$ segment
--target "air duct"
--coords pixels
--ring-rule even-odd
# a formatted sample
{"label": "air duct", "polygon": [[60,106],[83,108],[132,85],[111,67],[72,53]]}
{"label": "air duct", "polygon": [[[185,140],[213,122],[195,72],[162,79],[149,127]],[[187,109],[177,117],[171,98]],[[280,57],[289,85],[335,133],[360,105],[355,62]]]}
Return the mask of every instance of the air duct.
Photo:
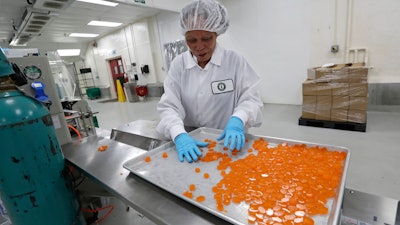
{"label": "air duct", "polygon": [[27,44],[27,42],[33,39],[37,36],[40,36],[43,28],[48,24],[49,24],[53,17],[57,15],[62,11],[69,7],[75,0],[34,0],[31,7],[27,7],[22,16],[21,21],[16,31],[10,41],[10,45],[15,46],[23,46]]}
{"label": "air duct", "polygon": [[41,35],[41,30],[49,23],[52,18],[49,11],[35,9],[31,7],[27,7],[22,16],[20,24],[17,26],[17,30],[14,34],[9,45],[16,46],[26,45],[27,42],[31,40],[35,37]]}
{"label": "air duct", "polygon": [[53,13],[56,12],[56,13],[64,10],[70,6],[75,0],[35,0],[33,4],[33,8],[37,9],[46,10],[53,12]]}

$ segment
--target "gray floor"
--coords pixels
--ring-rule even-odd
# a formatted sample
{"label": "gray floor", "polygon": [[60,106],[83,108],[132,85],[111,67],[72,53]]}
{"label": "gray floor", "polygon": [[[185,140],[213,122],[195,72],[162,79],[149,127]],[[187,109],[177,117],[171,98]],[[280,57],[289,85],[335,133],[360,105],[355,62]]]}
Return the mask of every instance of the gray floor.
{"label": "gray floor", "polygon": [[[263,123],[261,127],[257,128],[252,128],[249,132],[256,135],[268,136],[322,144],[347,147],[350,151],[351,155],[348,173],[346,183],[346,188],[352,189],[388,198],[400,199],[400,175],[399,171],[400,167],[400,110],[385,111],[369,110],[367,116],[367,132],[362,132],[350,131],[311,127],[298,125],[298,120],[301,114],[301,106],[270,104],[265,104],[263,111]],[[97,117],[100,128],[111,130],[113,128],[137,120],[159,120],[156,110],[157,98],[141,102],[132,103],[128,102],[117,102],[99,103],[99,101],[93,100],[88,101],[89,105],[94,112],[98,112]]]}

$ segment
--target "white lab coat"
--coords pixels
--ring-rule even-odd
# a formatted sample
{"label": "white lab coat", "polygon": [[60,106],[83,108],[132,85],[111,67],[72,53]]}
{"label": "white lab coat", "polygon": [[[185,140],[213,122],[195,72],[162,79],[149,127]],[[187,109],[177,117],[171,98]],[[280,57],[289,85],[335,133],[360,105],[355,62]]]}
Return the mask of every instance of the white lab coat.
{"label": "white lab coat", "polygon": [[244,123],[246,128],[261,125],[263,104],[257,91],[257,87],[260,81],[260,77],[255,72],[243,57],[235,52],[223,48],[217,44],[211,59],[204,69],[199,66],[189,51],[183,53],[175,58],[172,62],[166,79],[164,83],[164,92],[157,106],[160,117],[160,121],[156,130],[172,140],[181,133],[186,132],[183,126],[196,127],[206,127],[211,128],[224,129],[231,116],[238,116]]}

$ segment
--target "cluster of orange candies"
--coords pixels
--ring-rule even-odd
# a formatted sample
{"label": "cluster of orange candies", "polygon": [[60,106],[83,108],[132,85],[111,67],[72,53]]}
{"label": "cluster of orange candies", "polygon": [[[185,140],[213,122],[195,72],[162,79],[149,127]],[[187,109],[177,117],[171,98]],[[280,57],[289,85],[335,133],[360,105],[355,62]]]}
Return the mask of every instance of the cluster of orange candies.
{"label": "cluster of orange candies", "polygon": [[[315,224],[311,216],[318,215],[324,215],[328,213],[327,200],[335,196],[335,191],[340,183],[347,153],[342,151],[331,151],[323,147],[309,147],[304,144],[291,145],[285,144],[280,144],[274,147],[269,147],[268,143],[261,138],[255,140],[246,157],[235,161],[227,153],[214,150],[216,142],[206,139],[205,141],[210,142],[208,152],[199,160],[206,162],[220,160],[217,169],[221,172],[222,179],[212,188],[218,211],[225,211],[224,207],[232,203],[238,204],[244,201],[249,205],[248,214],[248,222],[252,224],[265,225],[269,224],[278,225],[288,225],[301,224],[310,225]],[[238,154],[233,150],[232,155]]]}
{"label": "cluster of orange candies", "polygon": [[[186,197],[192,199],[194,198],[193,194],[196,190],[196,188],[195,184],[190,184],[189,186],[189,190],[187,190],[182,194]],[[205,196],[201,195],[200,195],[195,198],[197,202],[201,202],[205,201]],[[204,173],[203,175],[204,179],[208,179],[209,178],[209,174],[208,173]],[[201,172],[200,168],[196,167],[195,170],[196,173],[200,173]]]}
{"label": "cluster of orange candies", "polygon": [[[262,225],[294,225],[298,224],[311,225],[315,224],[312,217],[316,215],[326,215],[329,210],[327,206],[328,199],[335,197],[337,188],[340,184],[345,160],[348,154],[343,151],[334,151],[318,146],[310,147],[304,144],[289,145],[285,143],[272,147],[263,138],[254,141],[252,148],[247,149],[247,156],[232,162],[232,156],[238,155],[239,151],[233,150],[230,155],[224,147],[225,152],[215,151],[216,142],[209,139],[203,140],[209,143],[207,152],[199,160],[203,162],[211,162],[219,160],[217,168],[220,172],[222,178],[212,189],[216,203],[217,210],[225,211],[224,207],[232,203],[239,204],[244,201],[249,205],[248,214],[248,223]],[[192,200],[196,188],[195,184],[190,184],[188,189],[182,194]],[[195,198],[197,202],[202,202],[206,199],[202,194]],[[209,174],[204,172],[203,177],[208,180]],[[163,152],[163,158],[168,158],[167,152]],[[151,158],[147,156],[144,161],[150,162]],[[195,172],[200,174],[200,168],[196,167]]]}

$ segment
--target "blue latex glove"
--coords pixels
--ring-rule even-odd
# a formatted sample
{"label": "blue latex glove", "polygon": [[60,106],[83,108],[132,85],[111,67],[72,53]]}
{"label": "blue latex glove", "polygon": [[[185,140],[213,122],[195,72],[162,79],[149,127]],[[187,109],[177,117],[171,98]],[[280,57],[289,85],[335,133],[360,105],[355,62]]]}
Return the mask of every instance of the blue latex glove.
{"label": "blue latex glove", "polygon": [[177,149],[179,159],[182,163],[184,160],[184,156],[188,162],[197,161],[199,156],[203,155],[202,154],[199,148],[200,147],[204,147],[208,146],[209,143],[195,140],[186,133],[183,133],[178,135],[175,139],[176,151]]}
{"label": "blue latex glove", "polygon": [[229,150],[231,150],[232,151],[235,147],[237,150],[241,150],[244,146],[245,142],[244,131],[244,125],[240,118],[233,116],[232,116],[228,122],[221,136],[217,139],[218,141],[224,139],[224,147],[228,147],[229,144]]}

